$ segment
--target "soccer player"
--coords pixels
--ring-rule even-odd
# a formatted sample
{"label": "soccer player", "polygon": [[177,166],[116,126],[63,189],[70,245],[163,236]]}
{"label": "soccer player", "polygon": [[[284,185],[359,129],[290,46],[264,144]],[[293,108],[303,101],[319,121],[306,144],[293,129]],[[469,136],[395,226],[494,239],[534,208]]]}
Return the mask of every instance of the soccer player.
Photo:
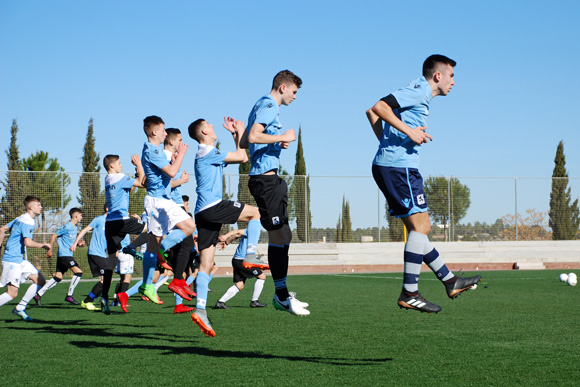
{"label": "soccer player", "polygon": [[432,55],[423,62],[423,75],[406,86],[384,97],[365,113],[380,144],[372,165],[373,178],[387,199],[390,214],[401,219],[409,232],[404,252],[404,273],[403,288],[398,301],[398,307],[430,313],[439,313],[441,307],[424,299],[418,291],[418,281],[421,269],[421,265],[424,261],[443,283],[450,298],[454,298],[481,280],[481,275],[462,279],[456,276],[449,270],[428,238],[431,227],[426,199],[423,189],[423,180],[418,170],[421,145],[433,140],[432,136],[426,133],[430,102],[433,97],[447,95],[454,85],[454,73],[455,61],[442,55]]}
{"label": "soccer player", "polygon": [[[196,225],[192,218],[177,204],[169,198],[172,179],[177,175],[188,147],[183,141],[176,145],[176,150],[170,163],[164,153],[164,149],[160,146],[166,138],[166,134],[164,121],[159,116],[149,116],[144,119],[144,130],[148,140],[144,145],[142,156],[143,167],[147,181],[147,194],[144,199],[144,206],[148,219],[149,238],[143,262],[143,284],[139,291],[153,302],[158,304],[158,297],[152,281],[158,253],[165,256],[167,250],[181,242],[195,231]],[[174,284],[179,287],[188,287],[184,280]],[[161,249],[160,242],[163,235],[166,235]],[[188,292],[184,288],[183,293]]]}
{"label": "soccer player", "polygon": [[258,308],[267,306],[267,304],[259,302],[259,299],[265,283],[266,275],[258,268],[253,268],[249,269],[244,267],[242,263],[246,253],[247,243],[247,229],[233,230],[226,234],[219,237],[220,243],[217,247],[221,250],[235,239],[240,238],[240,242],[236,250],[232,259],[233,275],[233,279],[234,283],[216,303],[213,309],[227,309],[226,302],[234,297],[238,293],[244,289],[246,279],[252,278],[256,278],[253,294],[250,305],[251,308]]}
{"label": "soccer player", "polygon": [[215,146],[217,139],[213,126],[203,119],[199,119],[193,122],[188,128],[189,136],[200,143],[195,162],[195,169],[197,201],[194,213],[198,230],[198,247],[200,254],[200,266],[196,281],[196,309],[191,318],[201,329],[205,334],[212,337],[216,334],[207,316],[206,305],[211,272],[214,265],[214,258],[216,245],[219,241],[219,234],[222,224],[232,224],[238,221],[248,221],[248,253],[253,255],[253,264],[258,264],[267,269],[267,265],[255,256],[255,252],[261,229],[259,220],[260,216],[257,208],[243,203],[223,200],[222,184],[223,168],[226,164],[244,163],[248,161],[246,151],[240,147],[240,140],[244,132],[244,124],[229,117],[224,119],[224,126],[233,136],[236,148],[235,152],[222,153]]}
{"label": "soccer player", "polygon": [[130,217],[128,212],[129,202],[129,196],[134,187],[143,188],[144,180],[144,173],[141,161],[138,155],[134,154],[131,157],[131,162],[137,169],[137,179],[132,178],[122,173],[123,166],[118,155],[108,155],[104,157],[103,162],[104,167],[107,172],[105,179],[105,189],[107,205],[109,210],[106,218],[105,229],[105,233],[107,244],[108,257],[107,264],[103,278],[103,287],[101,299],[101,309],[107,316],[111,313],[109,305],[108,295],[114,271],[117,265],[117,253],[121,248],[121,241],[125,238],[127,234],[135,235],[139,235],[145,231],[145,226],[139,218]]}
{"label": "soccer player", "polygon": [[260,212],[262,225],[268,232],[269,241],[268,250],[268,261],[275,286],[275,294],[273,298],[273,304],[275,308],[296,315],[304,316],[311,314],[305,307],[306,303],[301,302],[289,292],[286,284],[288,271],[289,257],[288,253],[292,235],[288,222],[287,205],[288,188],[286,182],[278,176],[280,154],[282,149],[287,149],[290,143],[296,140],[296,132],[291,128],[282,134],[282,126],[279,120],[279,105],[287,106],[295,100],[298,90],[302,84],[302,80],[289,70],[284,70],[274,76],[271,92],[257,101],[249,115],[248,122],[248,128],[242,140],[242,147],[248,147],[250,152],[251,166],[248,187],[258,206]]}
{"label": "soccer player", "polygon": [[[74,273],[70,283],[67,295],[64,300],[74,305],[80,305],[74,298],[74,291],[81,278],[83,273],[73,255],[71,248],[78,234],[78,225],[82,219],[82,211],[77,207],[70,209],[69,213],[71,220],[61,227],[50,237],[49,244],[52,246],[57,239],[58,245],[57,260],[56,269],[52,279],[49,280],[38,292],[36,301],[39,306],[41,298],[46,292],[54,287],[61,282],[63,276],[69,269]],[[46,256],[51,256],[52,251],[48,251]]]}
{"label": "soccer player", "polygon": [[0,287],[6,287],[7,291],[0,296],[0,306],[12,301],[18,294],[21,282],[29,278],[33,282],[29,287],[19,303],[13,310],[12,313],[29,322],[34,320],[28,316],[25,310],[27,305],[37,292],[46,282],[39,270],[26,259],[26,247],[47,249],[47,256],[51,251],[51,244],[46,243],[44,244],[33,241],[33,233],[35,218],[41,214],[42,208],[39,198],[34,196],[27,196],[24,200],[24,205],[27,212],[0,228],[0,248],[1,248],[6,232],[10,232],[2,257],[2,275],[0,278]]}

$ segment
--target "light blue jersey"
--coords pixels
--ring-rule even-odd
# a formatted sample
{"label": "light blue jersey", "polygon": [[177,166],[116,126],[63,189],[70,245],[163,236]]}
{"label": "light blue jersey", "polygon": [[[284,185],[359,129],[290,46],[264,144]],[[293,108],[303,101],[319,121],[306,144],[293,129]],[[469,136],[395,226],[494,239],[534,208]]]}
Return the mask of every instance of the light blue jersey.
{"label": "light blue jersey", "polygon": [[164,153],[163,146],[164,145],[156,146],[147,141],[144,145],[141,159],[147,182],[147,192],[150,197],[169,199],[170,187],[171,178],[160,170],[165,166],[170,165]]}
{"label": "light blue jersey", "polygon": [[242,260],[245,258],[246,254],[248,240],[247,229],[244,231],[244,235],[240,238],[240,240],[239,244],[234,254],[233,258]]}
{"label": "light blue jersey", "polygon": [[225,160],[226,154],[221,152],[216,148],[210,145],[200,144],[196,155],[195,166],[195,174],[197,186],[196,188],[197,198],[195,210],[195,214],[200,212],[219,203],[223,199],[222,184],[222,179],[223,167],[226,165]]}
{"label": "light blue jersey", "polygon": [[105,236],[105,232],[106,214],[99,216],[94,218],[89,225],[92,229],[92,233],[90,242],[88,250],[88,254],[106,258],[108,257],[107,250],[107,245]]}
{"label": "light blue jersey", "polygon": [[130,234],[126,234],[125,238],[120,242],[121,246],[121,250],[122,249],[130,244],[131,242]]}
{"label": "light blue jersey", "polygon": [[108,210],[106,221],[120,220],[129,218],[128,212],[130,191],[134,184],[135,180],[122,173],[116,174],[108,174],[105,178],[105,185],[106,199]]}
{"label": "light blue jersey", "polygon": [[10,230],[10,234],[5,247],[4,253],[2,257],[2,262],[19,263],[23,262],[25,256],[26,250],[24,243],[24,239],[27,238],[33,239],[34,219],[27,213],[25,213],[7,224]]}
{"label": "light blue jersey", "polygon": [[[180,185],[173,188],[171,188],[170,195],[170,199],[172,200],[176,203],[183,206],[184,202],[182,198],[181,187],[181,185]],[[174,179],[172,180],[177,180],[181,178],[183,173],[182,169],[180,168],[177,173]],[[169,162],[170,160],[171,162],[172,155],[171,151],[164,150],[164,152]]]}
{"label": "light blue jersey", "polygon": [[[384,128],[381,137],[379,147],[372,164],[388,167],[409,168],[419,168],[419,154],[420,146],[415,144],[409,137],[386,123],[384,123]],[[392,93],[400,107],[393,110],[395,115],[411,128],[421,127],[427,126],[427,118],[429,114],[429,104],[432,98],[432,90],[428,82],[423,76],[412,82],[407,86]]]}
{"label": "light blue jersey", "polygon": [[[263,132],[269,135],[281,135],[282,124],[279,121],[279,107],[274,98],[270,95],[266,95],[257,101],[249,115],[248,120],[248,131],[255,123],[262,124],[265,128]],[[281,151],[281,147],[280,143],[274,143],[270,144],[249,144],[251,167],[249,175],[260,175],[279,168],[279,159]]]}
{"label": "light blue jersey", "polygon": [[70,249],[75,240],[78,233],[78,228],[69,221],[64,225],[56,231],[58,246],[58,257],[72,257],[74,253]]}

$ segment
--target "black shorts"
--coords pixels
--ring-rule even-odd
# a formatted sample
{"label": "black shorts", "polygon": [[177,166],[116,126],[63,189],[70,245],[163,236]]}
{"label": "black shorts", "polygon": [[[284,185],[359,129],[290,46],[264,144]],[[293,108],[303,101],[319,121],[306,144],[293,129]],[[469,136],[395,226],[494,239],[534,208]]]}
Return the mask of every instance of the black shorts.
{"label": "black shorts", "polygon": [[198,249],[200,252],[209,247],[215,245],[219,242],[219,233],[223,224],[233,224],[237,222],[245,205],[244,203],[223,200],[215,205],[200,212],[195,215],[195,221],[198,232]]}
{"label": "black shorts", "polygon": [[232,266],[234,270],[233,277],[233,283],[241,282],[245,283],[246,279],[258,277],[262,273],[262,269],[256,268],[248,269],[243,266],[243,259],[239,259],[233,258],[232,261]]}
{"label": "black shorts", "polygon": [[91,272],[93,276],[94,277],[98,277],[104,275],[104,272],[107,266],[107,262],[108,262],[106,257],[102,257],[90,254],[88,254],[88,261]]}
{"label": "black shorts", "polygon": [[121,242],[127,234],[133,235],[137,235],[142,233],[146,225],[140,220],[133,218],[128,219],[123,219],[119,220],[107,221],[105,225],[105,233],[107,244],[107,248],[109,256],[114,255],[117,251],[121,250]]}
{"label": "black shorts", "polygon": [[78,263],[77,262],[74,258],[73,256],[58,256],[57,259],[56,268],[56,272],[59,272],[63,274],[73,267],[79,267]]}
{"label": "black shorts", "polygon": [[259,175],[255,176],[250,176],[248,187],[258,206],[261,218],[260,219],[262,226],[268,231],[279,229],[288,224],[288,214],[287,210],[288,198],[288,190],[287,183],[277,175]]}
{"label": "black shorts", "polygon": [[373,177],[378,186],[383,193],[387,201],[389,208],[389,213],[398,218],[407,217],[416,213],[420,213],[428,211],[428,207],[423,189],[423,179],[417,168],[404,168],[388,167],[373,165],[372,170]]}

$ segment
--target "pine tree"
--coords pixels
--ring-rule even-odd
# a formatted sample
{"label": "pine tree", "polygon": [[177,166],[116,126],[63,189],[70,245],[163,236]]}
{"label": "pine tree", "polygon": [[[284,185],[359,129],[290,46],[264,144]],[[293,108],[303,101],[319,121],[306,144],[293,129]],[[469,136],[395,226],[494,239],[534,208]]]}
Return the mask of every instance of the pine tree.
{"label": "pine tree", "polygon": [[342,218],[341,241],[344,242],[353,242],[353,238],[352,225],[350,215],[350,207],[349,200],[348,202],[343,195],[342,214]]}
{"label": "pine tree", "polygon": [[565,166],[565,158],[562,141],[559,142],[555,158],[555,165],[552,177],[552,187],[550,195],[549,225],[552,229],[552,236],[554,240],[568,240],[575,239],[580,226],[580,210],[578,204],[578,199],[571,203],[571,190],[568,186],[569,178]]}
{"label": "pine tree", "polygon": [[79,195],[77,199],[86,218],[91,219],[98,215],[102,214],[103,206],[105,202],[105,196],[101,190],[100,177],[99,173],[101,169],[99,162],[100,160],[99,154],[95,151],[94,124],[93,117],[89,121],[85,144],[83,149],[82,168],[83,172],[79,180]]}
{"label": "pine tree", "polygon": [[0,216],[3,224],[10,221],[19,216],[24,212],[23,198],[27,195],[37,195],[33,192],[26,192],[26,174],[23,170],[22,162],[19,155],[19,151],[17,143],[17,136],[19,128],[16,119],[12,120],[10,147],[5,151],[8,159],[7,166],[8,171],[5,179],[2,183],[4,194],[1,199],[0,204]]}
{"label": "pine tree", "polygon": [[296,155],[296,159],[293,184],[290,189],[290,197],[293,203],[292,211],[297,223],[296,229],[298,237],[302,242],[307,242],[308,237],[311,233],[312,224],[310,208],[310,195],[309,178],[307,175],[301,135],[301,126],[299,130]]}

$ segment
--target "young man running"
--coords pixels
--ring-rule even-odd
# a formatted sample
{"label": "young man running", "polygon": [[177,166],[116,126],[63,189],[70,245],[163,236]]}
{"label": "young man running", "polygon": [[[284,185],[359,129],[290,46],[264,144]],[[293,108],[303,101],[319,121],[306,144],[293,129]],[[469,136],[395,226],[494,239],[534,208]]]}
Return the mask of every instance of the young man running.
{"label": "young man running", "polygon": [[248,161],[246,151],[240,147],[240,140],[244,131],[244,124],[231,118],[225,118],[224,127],[232,134],[236,147],[236,152],[221,153],[215,146],[217,139],[213,126],[203,119],[199,119],[192,123],[188,129],[190,137],[199,142],[199,148],[196,155],[195,168],[197,201],[194,213],[198,230],[198,246],[201,261],[199,271],[196,278],[197,290],[196,310],[192,315],[192,319],[205,334],[212,337],[216,334],[207,316],[206,305],[211,272],[214,266],[214,258],[216,245],[219,241],[219,232],[223,224],[231,224],[241,221],[248,222],[248,253],[253,255],[253,264],[267,268],[266,264],[258,260],[255,256],[255,251],[259,238],[261,228],[259,220],[260,216],[257,208],[243,203],[223,200],[222,184],[223,168],[226,164],[244,163]]}
{"label": "young man running", "polygon": [[431,135],[426,133],[429,104],[432,98],[440,95],[445,96],[450,92],[454,84],[454,71],[455,61],[442,55],[432,55],[426,59],[423,65],[423,76],[413,81],[407,86],[392,93],[378,101],[366,114],[375,135],[380,142],[372,167],[373,177],[386,198],[391,215],[401,218],[409,233],[404,253],[404,273],[403,288],[398,301],[399,307],[428,313],[441,311],[441,307],[426,300],[418,291],[418,282],[422,264],[424,261],[443,283],[450,298],[454,298],[481,280],[481,275],[462,279],[456,276],[449,270],[428,238],[431,227],[427,205],[423,189],[423,180],[418,170],[420,146],[433,139]]}
{"label": "young man running", "polygon": [[21,282],[29,278],[33,283],[29,287],[19,303],[11,312],[25,321],[30,322],[34,320],[28,316],[25,309],[30,300],[34,297],[39,289],[45,284],[45,280],[39,270],[26,259],[26,247],[47,249],[47,257],[51,251],[51,245],[38,243],[33,240],[33,233],[35,218],[41,214],[42,208],[39,198],[34,196],[27,196],[24,200],[24,205],[27,212],[0,228],[0,247],[1,249],[6,232],[10,233],[2,258],[2,275],[0,278],[0,287],[6,287],[7,291],[0,296],[0,307],[17,297]]}
{"label": "young man running", "polygon": [[251,161],[250,179],[248,185],[250,192],[256,201],[260,212],[262,225],[268,232],[269,239],[268,254],[268,260],[275,287],[275,294],[273,298],[273,304],[276,309],[288,312],[295,315],[305,316],[311,313],[305,308],[308,304],[300,301],[289,292],[286,284],[289,261],[288,253],[292,235],[288,222],[287,203],[288,188],[286,182],[277,175],[279,166],[279,158],[282,149],[287,149],[290,143],[296,140],[296,132],[291,128],[282,134],[282,126],[279,120],[279,106],[283,105],[287,106],[296,99],[297,92],[303,82],[300,78],[287,69],[278,73],[273,80],[272,88],[269,94],[259,99],[255,104],[248,118],[248,128],[242,140],[242,147],[249,148]]}

